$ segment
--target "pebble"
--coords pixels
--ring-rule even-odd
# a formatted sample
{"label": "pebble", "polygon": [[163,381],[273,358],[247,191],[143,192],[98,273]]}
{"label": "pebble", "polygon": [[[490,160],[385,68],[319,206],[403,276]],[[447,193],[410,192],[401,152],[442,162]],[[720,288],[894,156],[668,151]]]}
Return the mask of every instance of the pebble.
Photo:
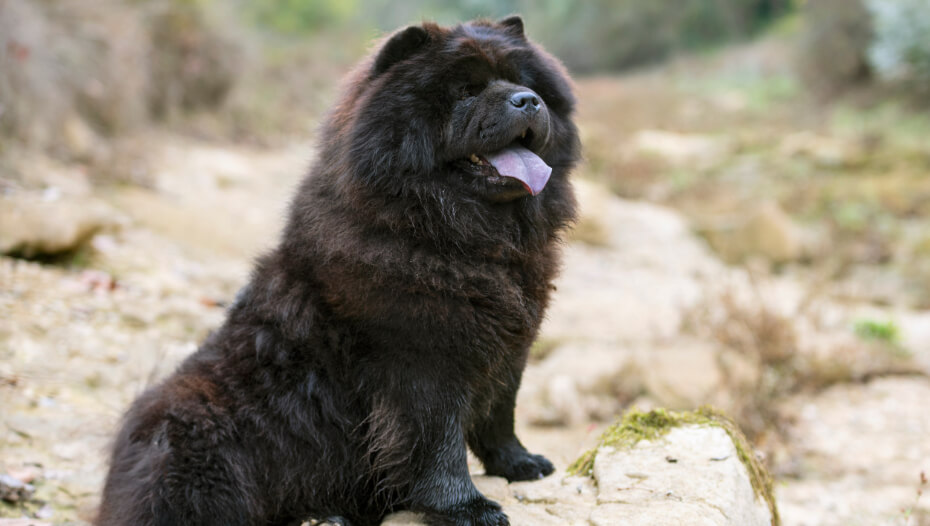
{"label": "pebble", "polygon": [[20,502],[25,501],[31,498],[35,491],[34,487],[8,474],[0,474],[0,499],[9,502]]}

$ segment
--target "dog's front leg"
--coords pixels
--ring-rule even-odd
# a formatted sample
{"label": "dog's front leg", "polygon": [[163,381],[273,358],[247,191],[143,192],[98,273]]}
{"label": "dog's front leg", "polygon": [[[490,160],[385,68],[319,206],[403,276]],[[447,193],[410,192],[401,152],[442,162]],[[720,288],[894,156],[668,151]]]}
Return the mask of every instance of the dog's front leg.
{"label": "dog's front leg", "polygon": [[408,383],[404,387],[379,398],[372,412],[369,429],[371,460],[379,482],[379,491],[397,494],[397,506],[425,513],[429,524],[447,526],[506,526],[510,523],[498,504],[484,497],[475,487],[468,472],[466,447],[462,422],[464,404],[448,385],[426,387],[421,381]]}

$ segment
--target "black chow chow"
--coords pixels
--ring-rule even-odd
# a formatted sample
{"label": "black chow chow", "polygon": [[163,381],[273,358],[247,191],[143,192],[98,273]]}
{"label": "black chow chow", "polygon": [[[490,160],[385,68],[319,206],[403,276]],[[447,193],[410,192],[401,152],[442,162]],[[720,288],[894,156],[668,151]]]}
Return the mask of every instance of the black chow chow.
{"label": "black chow chow", "polygon": [[397,32],[352,74],[344,95],[323,128],[319,159],[297,193],[279,247],[262,259],[219,330],[167,380],[143,394],[129,410],[116,441],[97,525],[287,525],[304,518],[337,516],[354,525],[373,525],[393,509],[421,510],[433,525],[507,525],[501,506],[481,496],[470,480],[466,462],[466,446],[483,462],[487,472],[514,481],[540,478],[554,471],[550,461],[526,451],[513,432],[514,403],[529,349],[540,325],[557,268],[560,233],[573,218],[574,200],[567,176],[580,154],[569,81],[557,61],[526,40],[519,17],[496,22],[478,21],[450,28],[426,24]]}

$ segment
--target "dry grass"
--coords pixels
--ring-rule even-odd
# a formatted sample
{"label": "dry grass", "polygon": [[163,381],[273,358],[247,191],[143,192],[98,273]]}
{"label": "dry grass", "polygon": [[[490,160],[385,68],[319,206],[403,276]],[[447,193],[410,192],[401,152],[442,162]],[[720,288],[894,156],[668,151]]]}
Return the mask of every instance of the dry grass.
{"label": "dry grass", "polygon": [[910,507],[903,511],[905,526],[909,526],[913,524],[916,526],[923,526],[930,523],[930,514],[923,512],[918,509],[924,490],[928,485],[928,479],[926,473],[921,471],[919,476],[919,480],[914,501]]}
{"label": "dry grass", "polygon": [[727,360],[722,355],[719,359],[725,379],[732,391],[732,399],[735,406],[732,411],[741,427],[751,437],[757,437],[778,423],[778,416],[774,402],[795,391],[800,387],[801,372],[798,357],[798,333],[792,319],[770,308],[757,296],[754,303],[746,305],[731,292],[725,290],[717,300],[722,316],[715,320],[703,320],[715,339],[748,361],[758,375],[753,382],[737,376]]}
{"label": "dry grass", "polygon": [[[880,338],[863,338],[852,325],[847,333],[836,333],[836,329],[821,326],[821,312],[829,276],[819,284],[811,284],[806,295],[794,307],[787,310],[774,307],[772,298],[767,298],[759,276],[749,271],[750,281],[749,293],[739,293],[734,289],[724,289],[690,314],[685,326],[695,333],[718,341],[724,347],[717,358],[730,396],[731,406],[727,408],[750,437],[757,438],[779,432],[785,422],[779,411],[780,404],[794,394],[821,390],[837,383],[866,381],[877,376],[920,374],[920,369],[895,342]],[[819,339],[811,335],[831,333],[830,339]]]}

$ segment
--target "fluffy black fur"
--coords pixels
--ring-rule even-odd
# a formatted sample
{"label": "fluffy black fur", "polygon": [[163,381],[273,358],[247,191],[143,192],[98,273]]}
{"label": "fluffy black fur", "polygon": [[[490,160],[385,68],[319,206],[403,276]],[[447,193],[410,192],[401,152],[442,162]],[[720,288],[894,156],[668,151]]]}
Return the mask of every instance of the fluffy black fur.
{"label": "fluffy black fur", "polygon": [[[512,431],[514,402],[529,348],[541,322],[557,267],[559,234],[574,216],[574,200],[567,177],[580,152],[572,115],[574,102],[567,77],[559,63],[525,38],[519,17],[496,22],[478,21],[449,28],[426,24],[397,32],[351,75],[343,97],[324,125],[319,158],[298,191],[279,247],[261,259],[220,329],[168,379],[141,395],[130,408],[117,438],[97,524],[101,526],[236,525],[286,525],[310,517],[340,516],[354,526],[376,525],[387,512],[400,509],[422,510],[433,524],[489,526],[509,524],[499,505],[483,497],[472,484],[466,466],[466,445],[481,459],[488,473],[512,480],[537,479],[554,470],[545,458],[527,452]],[[470,154],[494,152],[519,139],[555,169],[545,189],[534,198],[512,180],[466,161]],[[529,89],[543,101],[539,115],[513,111],[508,96]]]}

